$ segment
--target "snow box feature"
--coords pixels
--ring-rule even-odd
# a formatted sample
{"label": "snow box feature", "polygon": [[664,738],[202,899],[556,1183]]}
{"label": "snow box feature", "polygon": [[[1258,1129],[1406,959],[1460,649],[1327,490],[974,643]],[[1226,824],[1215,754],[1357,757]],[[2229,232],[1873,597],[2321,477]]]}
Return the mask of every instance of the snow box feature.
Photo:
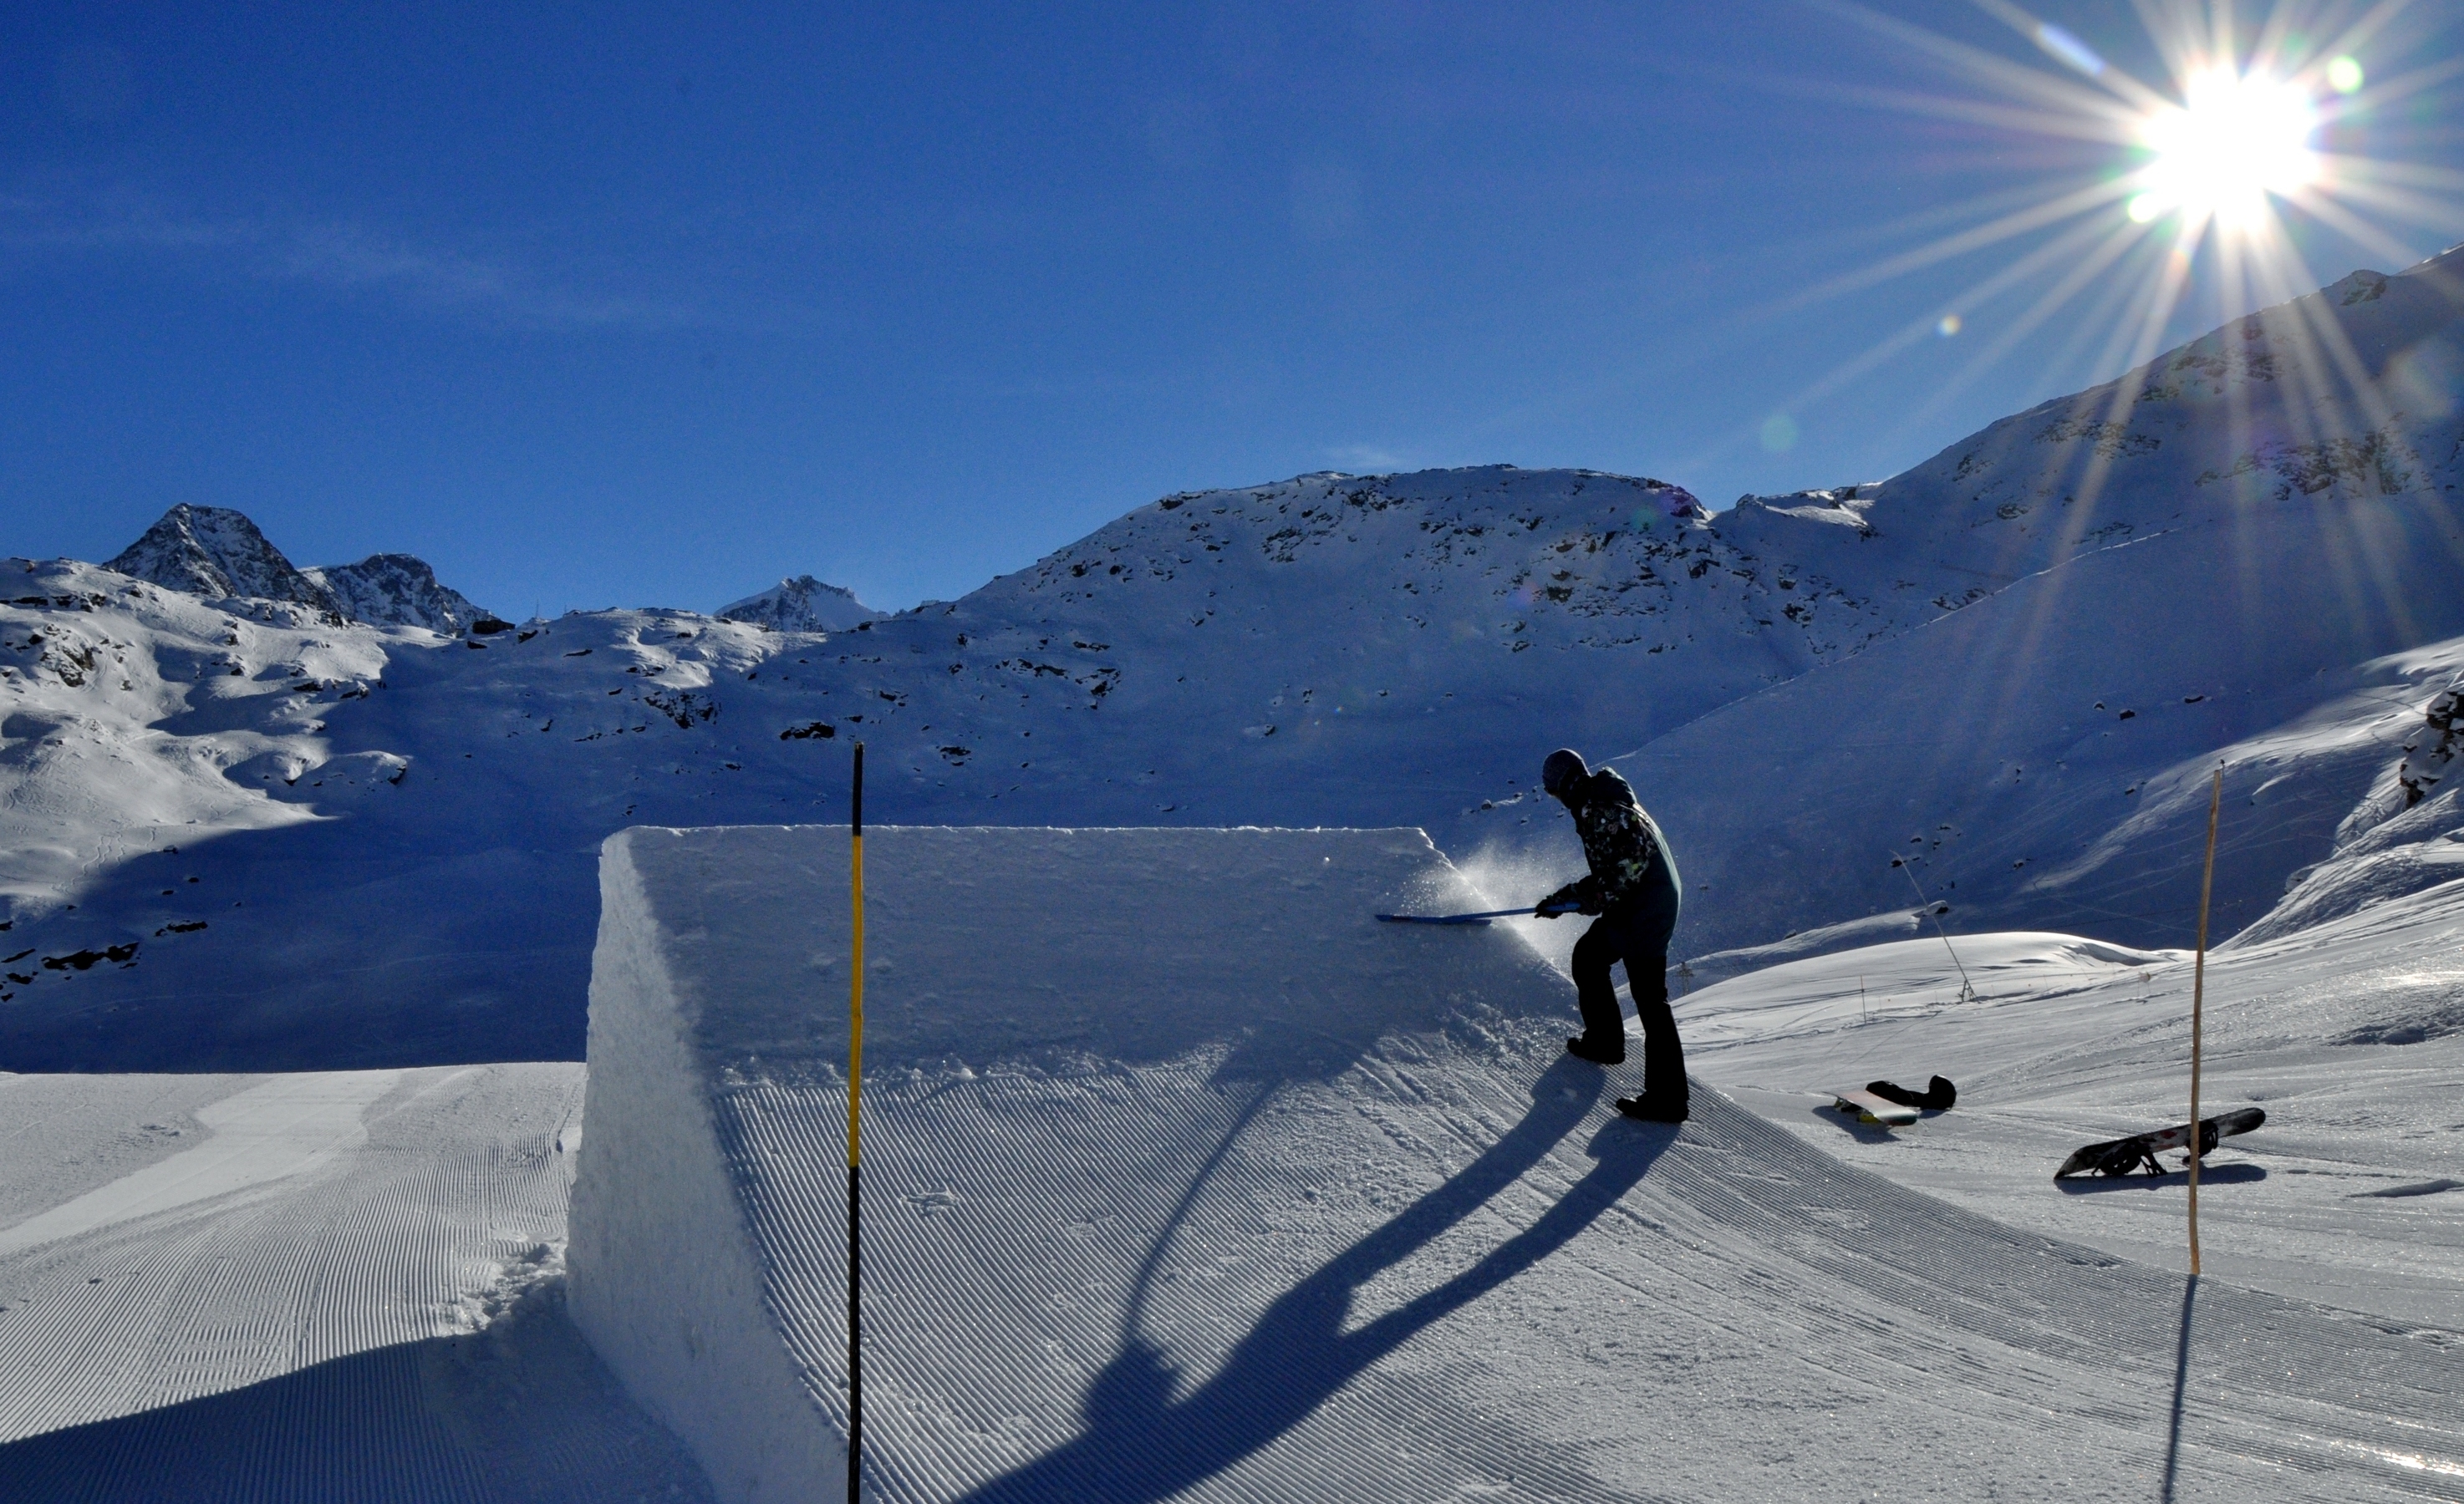
{"label": "snow box feature", "polygon": [[[998,1474],[1073,1432],[1082,1383],[1111,1353],[1121,1301],[1137,1301],[1139,1236],[1055,1239],[1074,1215],[1143,1235],[1203,1173],[1235,1117],[1281,1085],[1327,1082],[1387,1041],[1543,1013],[1574,1016],[1570,986],[1507,928],[1399,929],[1371,916],[1417,905],[1485,907],[1419,830],[875,828],[867,837],[867,1450],[895,1474],[928,1458],[934,1493]],[[571,1308],[579,1325],[633,1394],[692,1446],[724,1498],[764,1501],[845,1496],[845,1095],[849,940],[848,839],[845,827],[626,830],[602,847],[602,915],[590,992],[587,1123],[571,1210]],[[1015,1331],[1050,1373],[1008,1373],[985,1357],[984,1324]],[[1059,1180],[1085,1181],[1098,1209],[1058,1217],[1050,1202]],[[1007,1232],[984,1248],[962,1224]]]}

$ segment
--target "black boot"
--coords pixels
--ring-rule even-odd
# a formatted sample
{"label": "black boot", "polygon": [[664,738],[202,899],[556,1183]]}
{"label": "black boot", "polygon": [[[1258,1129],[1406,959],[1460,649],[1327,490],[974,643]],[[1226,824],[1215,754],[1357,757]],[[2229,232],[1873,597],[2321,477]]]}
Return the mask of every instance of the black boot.
{"label": "black boot", "polygon": [[1616,1104],[1621,1115],[1646,1122],[1664,1123],[1680,1123],[1688,1120],[1688,1101],[1684,1097],[1645,1095],[1618,1100]]}
{"label": "black boot", "polygon": [[1579,1058],[1602,1065],[1621,1064],[1625,1057],[1621,1034],[1613,1045],[1604,1048],[1592,1045],[1588,1035],[1568,1036],[1567,1051]]}

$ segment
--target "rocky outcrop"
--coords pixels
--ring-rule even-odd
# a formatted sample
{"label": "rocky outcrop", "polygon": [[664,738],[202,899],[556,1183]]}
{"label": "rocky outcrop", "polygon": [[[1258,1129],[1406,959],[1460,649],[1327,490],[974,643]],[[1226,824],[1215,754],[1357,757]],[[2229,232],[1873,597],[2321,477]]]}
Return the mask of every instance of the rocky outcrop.
{"label": "rocky outcrop", "polygon": [[136,541],[104,567],[168,588],[212,599],[250,599],[288,602],[371,624],[422,626],[450,635],[462,634],[492,615],[440,581],[426,561],[406,554],[378,554],[352,564],[297,569],[242,512],[183,504],[172,507]]}
{"label": "rocky outcrop", "polygon": [[388,553],[373,555],[358,563],[312,568],[302,573],[329,592],[341,610],[355,620],[375,624],[422,626],[448,635],[459,635],[482,621],[494,620],[493,615],[438,580],[430,565],[412,555]]}

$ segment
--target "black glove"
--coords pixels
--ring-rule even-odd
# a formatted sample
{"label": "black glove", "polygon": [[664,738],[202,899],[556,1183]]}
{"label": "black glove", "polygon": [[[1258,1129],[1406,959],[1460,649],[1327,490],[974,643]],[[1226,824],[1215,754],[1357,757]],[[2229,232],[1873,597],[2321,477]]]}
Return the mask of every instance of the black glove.
{"label": "black glove", "polygon": [[1580,910],[1578,884],[1568,884],[1542,900],[1534,908],[1535,917],[1554,918],[1569,910]]}

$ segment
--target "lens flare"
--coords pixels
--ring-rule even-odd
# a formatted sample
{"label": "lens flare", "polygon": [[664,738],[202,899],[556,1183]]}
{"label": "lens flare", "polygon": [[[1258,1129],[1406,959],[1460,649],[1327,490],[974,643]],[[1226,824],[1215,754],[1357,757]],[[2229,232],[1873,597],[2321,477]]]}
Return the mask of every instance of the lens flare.
{"label": "lens flare", "polygon": [[[2215,68],[2187,80],[2184,105],[2165,105],[2150,113],[2141,124],[2141,142],[2154,156],[2140,179],[2154,207],[2245,233],[2269,223],[2268,198],[2294,194],[2317,181],[2320,162],[2310,143],[2319,120],[2311,98],[2299,84]],[[2140,203],[2133,199],[2132,218],[2140,218]]]}
{"label": "lens flare", "polygon": [[[2196,303],[2213,303],[2211,324],[2298,298],[2332,278],[2310,265],[2314,255],[2365,253],[2379,267],[2404,268],[2453,243],[2464,216],[2464,174],[2452,160],[2463,65],[2449,40],[2456,0],[2134,0],[2130,7],[2072,7],[2112,16],[2079,33],[2027,11],[2028,0],[1972,0],[2030,43],[2031,57],[1925,29],[1858,0],[1823,0],[1822,8],[1945,73],[1949,89],[1850,87],[1847,97],[1974,134],[1969,146],[2019,168],[2010,179],[1868,231],[1884,250],[1775,300],[1774,315],[1896,282],[1925,280],[1915,310],[1716,441],[1721,450],[1791,451],[1827,402],[1924,341],[1956,340],[1962,354],[1935,393],[1895,417],[1892,436],[1918,436],[1987,372],[2042,338],[2055,343],[2035,359],[2066,381],[2098,383],[2150,361]],[[2121,34],[2120,14],[2135,10],[2147,47]],[[2118,58],[2152,58],[2164,71],[2145,79]],[[2431,379],[2411,372],[2408,393]]]}

